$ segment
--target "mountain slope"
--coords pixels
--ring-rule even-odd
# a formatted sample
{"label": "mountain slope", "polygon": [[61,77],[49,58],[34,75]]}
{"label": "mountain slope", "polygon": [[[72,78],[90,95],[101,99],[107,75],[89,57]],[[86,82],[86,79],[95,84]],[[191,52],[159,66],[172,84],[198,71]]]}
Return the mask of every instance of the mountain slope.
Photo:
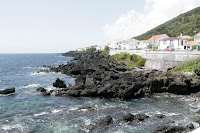
{"label": "mountain slope", "polygon": [[136,39],[141,40],[145,40],[151,37],[153,36],[151,35],[166,34],[171,37],[175,37],[180,35],[180,33],[183,33],[183,35],[188,35],[192,36],[196,33],[192,32],[195,31],[200,32],[200,7],[198,7],[192,10],[182,14],[176,17],[171,20],[167,21],[166,23],[162,24],[143,34],[139,36],[135,37]]}

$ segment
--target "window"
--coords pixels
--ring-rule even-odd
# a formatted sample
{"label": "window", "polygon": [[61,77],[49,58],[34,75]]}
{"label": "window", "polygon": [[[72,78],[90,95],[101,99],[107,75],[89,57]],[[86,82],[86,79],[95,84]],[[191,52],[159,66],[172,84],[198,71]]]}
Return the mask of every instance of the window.
{"label": "window", "polygon": [[167,43],[165,39],[163,42],[163,44],[166,44]]}
{"label": "window", "polygon": [[173,40],[170,40],[170,44],[173,44]]}
{"label": "window", "polygon": [[183,45],[183,39],[181,42],[181,45]]}

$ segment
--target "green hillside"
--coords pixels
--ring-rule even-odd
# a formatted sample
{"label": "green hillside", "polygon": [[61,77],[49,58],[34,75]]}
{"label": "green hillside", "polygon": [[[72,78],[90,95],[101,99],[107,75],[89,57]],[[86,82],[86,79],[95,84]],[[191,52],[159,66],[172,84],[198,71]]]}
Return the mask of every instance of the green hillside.
{"label": "green hillside", "polygon": [[183,33],[183,35],[188,35],[192,36],[196,33],[193,33],[193,31],[197,31],[197,33],[200,32],[200,7],[199,7],[192,10],[180,15],[173,19],[166,22],[167,23],[162,24],[151,30],[139,36],[135,37],[136,39],[141,40],[145,40],[151,37],[153,36],[151,35],[166,34],[171,37],[175,37],[180,35],[180,33]]}

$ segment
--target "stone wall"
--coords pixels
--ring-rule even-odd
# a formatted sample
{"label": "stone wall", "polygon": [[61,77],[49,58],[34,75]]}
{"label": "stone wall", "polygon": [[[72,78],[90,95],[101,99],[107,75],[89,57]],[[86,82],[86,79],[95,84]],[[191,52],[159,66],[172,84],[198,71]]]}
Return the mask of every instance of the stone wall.
{"label": "stone wall", "polygon": [[112,55],[125,52],[132,54],[136,54],[142,56],[142,57],[147,59],[146,64],[145,62],[145,67],[151,69],[156,69],[160,70],[167,71],[168,68],[171,68],[177,65],[181,62],[185,61],[189,59],[192,59],[196,57],[200,56],[200,51],[159,51],[141,50],[110,50],[110,55]]}

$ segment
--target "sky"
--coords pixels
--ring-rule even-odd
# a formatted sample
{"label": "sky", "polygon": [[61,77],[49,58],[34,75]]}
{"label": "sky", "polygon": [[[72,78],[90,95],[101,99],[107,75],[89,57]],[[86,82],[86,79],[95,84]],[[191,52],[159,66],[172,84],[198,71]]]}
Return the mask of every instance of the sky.
{"label": "sky", "polygon": [[94,45],[103,45],[108,43],[108,42],[127,39],[141,34],[175,17],[200,5],[200,0],[133,0],[0,0],[0,53],[60,53],[75,49],[80,47],[84,47]]}

